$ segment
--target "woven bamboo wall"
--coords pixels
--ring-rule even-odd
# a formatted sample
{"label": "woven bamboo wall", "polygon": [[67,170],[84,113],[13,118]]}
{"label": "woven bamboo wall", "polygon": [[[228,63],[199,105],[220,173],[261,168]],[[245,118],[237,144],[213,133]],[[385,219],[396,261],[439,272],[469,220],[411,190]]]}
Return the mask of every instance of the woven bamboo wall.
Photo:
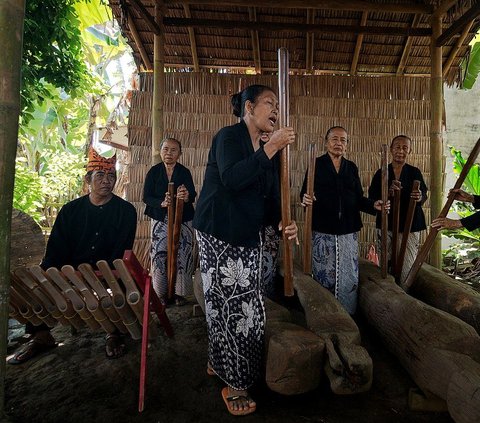
{"label": "woven bamboo wall", "polygon": [[[362,184],[366,193],[373,174],[380,166],[380,149],[382,143],[389,143],[394,136],[400,134],[409,135],[414,140],[410,163],[420,168],[429,186],[429,131],[430,119],[429,82],[428,78],[396,77],[299,76],[290,76],[290,123],[298,134],[291,156],[292,215],[303,231],[303,212],[299,202],[299,191],[305,174],[307,162],[307,145],[317,141],[319,151],[323,151],[323,137],[327,129],[334,125],[342,125],[348,130],[350,140],[346,157],[358,164]],[[183,154],[180,161],[191,170],[198,193],[201,187],[208,152],[212,137],[221,127],[235,123],[236,119],[231,113],[230,96],[242,87],[254,83],[261,83],[277,89],[277,78],[273,76],[177,73],[168,73],[166,77],[166,93],[164,106],[165,136],[177,137],[183,144]],[[153,81],[151,74],[142,74],[140,90],[133,95],[129,121],[130,167],[130,183],[127,189],[127,197],[136,207],[139,214],[139,226],[137,231],[136,252],[145,264],[148,260],[150,224],[143,216],[143,204],[141,200],[144,177],[151,164],[151,108]],[[360,254],[365,257],[367,245],[375,240],[374,220],[372,216],[363,214],[364,227],[360,235]],[[296,260],[301,257],[301,248],[296,249]],[[425,213],[429,218],[429,205],[427,201]]]}

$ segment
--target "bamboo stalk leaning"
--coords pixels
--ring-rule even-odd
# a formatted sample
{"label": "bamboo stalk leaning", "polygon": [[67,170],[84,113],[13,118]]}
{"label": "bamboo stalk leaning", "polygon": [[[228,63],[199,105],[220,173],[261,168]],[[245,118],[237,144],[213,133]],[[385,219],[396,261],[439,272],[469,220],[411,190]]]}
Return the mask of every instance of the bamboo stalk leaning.
{"label": "bamboo stalk leaning", "polygon": [[[173,282],[168,285],[169,290],[168,294],[168,298],[173,298],[174,294],[175,294],[174,290],[177,276],[177,265],[179,246],[183,213],[184,200],[177,197],[175,204],[175,215],[171,248],[172,248],[168,280]],[[170,292],[170,289],[173,289],[173,292]]]}
{"label": "bamboo stalk leaning", "polygon": [[[402,286],[407,293],[413,284],[417,274],[423,263],[427,258],[439,230],[436,228],[431,227],[430,231],[415,260],[408,274],[407,278]],[[476,143],[471,152],[453,188],[454,189],[460,189],[470,169],[473,165],[480,151],[480,137]],[[438,217],[446,217],[454,200],[453,196],[449,196]]]}
{"label": "bamboo stalk leaning", "polygon": [[[278,63],[279,109],[279,124],[280,128],[289,126],[289,59],[288,50],[283,47],[278,49]],[[281,195],[282,225],[285,229],[291,222],[290,191],[290,146],[288,145],[283,148],[280,155],[281,161],[280,177],[281,179]],[[283,254],[284,276],[284,296],[294,296],[293,279],[293,260],[291,243],[283,230]]]}
{"label": "bamboo stalk leaning", "polygon": [[175,281],[170,278],[172,265],[173,255],[173,238],[175,215],[175,204],[174,200],[175,198],[174,183],[169,181],[168,186],[168,192],[170,201],[167,210],[167,270],[168,282],[167,297],[170,301],[173,297],[175,289]]}
{"label": "bamboo stalk leaning", "polygon": [[398,245],[399,231],[400,209],[400,190],[394,189],[393,193],[394,195],[393,199],[392,220],[392,234],[391,257],[391,261],[390,265],[392,274],[395,272],[398,255]]}
{"label": "bamboo stalk leaning", "polygon": [[387,145],[383,143],[381,151],[381,197],[382,201],[381,220],[381,273],[382,278],[386,278],[388,270],[388,218],[386,205],[388,200],[388,160]]}
{"label": "bamboo stalk leaning", "polygon": [[[303,272],[308,275],[312,275],[312,223],[313,207],[307,205],[305,209],[304,235],[303,240]],[[307,180],[307,193],[313,200],[314,194],[314,180],[316,156],[316,144],[312,142],[309,146],[309,152]]]}
{"label": "bamboo stalk leaning", "polygon": [[[416,206],[416,199],[410,198],[405,221],[405,225],[403,229],[402,236],[402,240],[396,263],[394,270],[394,276],[397,283],[401,282],[400,281],[408,240],[410,233]],[[420,181],[414,180],[412,188],[412,192],[419,190],[420,186]]]}

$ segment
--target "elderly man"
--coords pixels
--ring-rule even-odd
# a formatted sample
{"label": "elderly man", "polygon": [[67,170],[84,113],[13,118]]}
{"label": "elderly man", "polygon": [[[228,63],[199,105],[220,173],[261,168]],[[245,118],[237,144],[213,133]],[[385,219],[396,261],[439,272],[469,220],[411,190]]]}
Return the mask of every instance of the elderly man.
{"label": "elderly man", "polygon": [[[64,265],[71,265],[76,268],[79,264],[84,263],[95,265],[98,260],[105,260],[111,265],[114,260],[123,256],[124,251],[132,248],[135,236],[137,216],[133,205],[117,196],[112,192],[116,182],[115,157],[107,159],[99,155],[95,150],[90,149],[85,180],[89,187],[89,193],[64,205],[58,214],[48,241],[44,258],[41,265],[44,270],[53,267],[60,268]],[[47,325],[35,326],[27,323],[26,332],[32,334],[31,339],[25,347],[9,360],[9,364],[20,364],[43,352],[57,345]],[[116,358],[124,354],[124,345],[119,332],[106,335],[106,358]]]}

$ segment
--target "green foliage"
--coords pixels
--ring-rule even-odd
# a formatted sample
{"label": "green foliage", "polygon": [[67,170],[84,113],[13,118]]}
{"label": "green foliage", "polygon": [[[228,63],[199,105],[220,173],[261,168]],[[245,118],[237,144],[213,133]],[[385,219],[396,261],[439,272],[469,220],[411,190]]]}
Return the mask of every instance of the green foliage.
{"label": "green foliage", "polygon": [[61,88],[67,93],[74,94],[82,87],[86,87],[88,80],[88,74],[83,58],[79,21],[74,5],[80,0],[29,0],[26,4],[26,11],[24,27],[22,73],[22,121],[27,122],[34,111],[35,103],[40,104],[50,96],[51,91],[48,84]]}
{"label": "green foliage", "polygon": [[33,217],[38,223],[41,223],[42,219],[41,209],[43,205],[42,185],[38,174],[26,165],[26,159],[22,157],[16,159],[16,168],[13,207],[16,209],[21,210]]}
{"label": "green foliage", "polygon": [[[469,231],[464,228],[453,231],[444,231],[445,235],[457,239],[461,243],[454,244],[447,250],[443,252],[445,260],[465,260],[469,261],[478,256],[478,250],[480,247],[480,230]],[[468,192],[475,195],[480,195],[480,168],[478,164],[474,164],[470,169],[464,182],[463,189]],[[462,152],[450,146],[450,151],[453,157],[453,170],[455,174],[460,174],[466,162],[462,156]],[[475,210],[470,203],[458,202],[454,202],[452,209],[461,217],[465,217],[472,214]]]}
{"label": "green foliage", "polygon": [[471,89],[475,83],[475,82],[480,71],[480,35],[478,34],[470,43],[471,47],[470,53],[467,57],[462,63],[461,66],[464,74],[464,78],[462,82],[462,88]]}

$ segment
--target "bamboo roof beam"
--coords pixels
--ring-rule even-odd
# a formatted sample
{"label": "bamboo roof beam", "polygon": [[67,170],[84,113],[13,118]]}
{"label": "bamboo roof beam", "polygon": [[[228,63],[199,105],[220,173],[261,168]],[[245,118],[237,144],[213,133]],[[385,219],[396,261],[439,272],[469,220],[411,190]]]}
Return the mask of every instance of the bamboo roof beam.
{"label": "bamboo roof beam", "polygon": [[[397,76],[402,75],[408,59],[411,50],[413,39],[413,37],[409,36],[406,41],[405,44],[401,58],[397,69]],[[413,19],[411,26],[411,28],[416,28],[418,25],[420,21],[420,15],[416,14]]]}
{"label": "bamboo roof beam", "polygon": [[[259,41],[259,35],[257,30],[250,30],[252,46],[255,70],[257,74],[261,74],[262,69],[261,68],[260,50]],[[256,7],[248,7],[249,14],[249,18],[251,22],[257,22],[256,13]]]}
{"label": "bamboo roof beam", "polygon": [[[357,71],[357,66],[361,49],[363,42],[363,40],[364,34],[358,34],[356,42],[356,44],[352,61],[350,72],[351,75],[355,75]],[[365,26],[367,21],[368,15],[368,11],[363,11],[360,23],[361,26]]]}
{"label": "bamboo roof beam", "polygon": [[443,67],[443,77],[445,78],[449,71],[451,66],[463,44],[463,43],[474,23],[473,19],[464,29],[462,33],[451,50],[448,58]]}
{"label": "bamboo roof beam", "polygon": [[343,25],[331,25],[315,24],[293,23],[265,22],[258,23],[245,21],[235,21],[208,19],[192,19],[164,17],[162,22],[165,26],[188,27],[202,27],[249,30],[254,29],[261,31],[288,31],[337,34],[341,32],[360,34],[388,35],[405,36],[420,36],[424,37],[431,36],[432,32],[430,28],[383,27],[377,26]]}
{"label": "bamboo roof beam", "polygon": [[[314,34],[310,32],[307,32],[306,37],[306,67],[305,69],[307,74],[313,74],[314,58]],[[315,19],[315,10],[311,9],[307,9],[307,24],[313,24]]]}
{"label": "bamboo roof beam", "polygon": [[136,27],[133,19],[130,13],[128,13],[128,26],[129,28],[135,43],[138,49],[144,65],[146,69],[150,71],[153,69],[152,64],[146,51]]}
{"label": "bamboo roof beam", "polygon": [[437,38],[436,42],[436,46],[440,47],[444,45],[455,35],[462,31],[471,21],[476,19],[480,14],[480,3],[476,3],[466,12],[458,19],[446,30]]}
{"label": "bamboo roof beam", "polygon": [[440,17],[443,15],[448,12],[448,10],[456,4],[458,0],[445,0],[434,10],[433,15],[436,16]]}
{"label": "bamboo roof beam", "polygon": [[131,5],[141,17],[145,22],[151,32],[152,32],[156,35],[159,35],[161,31],[159,26],[155,21],[154,19],[143,5],[139,0],[128,0]]}
{"label": "bamboo roof beam", "polygon": [[[192,60],[195,73],[200,71],[200,69],[198,57],[197,48],[194,29],[192,27],[188,27],[187,29],[188,31],[191,49],[192,55]],[[190,7],[187,3],[183,5],[185,16],[185,17],[190,19],[191,18],[191,14]]]}
{"label": "bamboo roof beam", "polygon": [[[410,2],[399,4],[381,4],[366,0],[346,0],[342,1],[328,0],[318,0],[314,2],[307,0],[263,0],[261,3],[262,7],[271,8],[302,8],[306,9],[310,8],[317,9],[342,10],[357,11],[377,11],[381,8],[382,12],[418,13],[427,14],[431,14],[434,10],[432,6],[425,4]],[[252,7],[260,5],[258,0],[164,0],[164,4],[193,4],[204,5],[227,6]]]}

